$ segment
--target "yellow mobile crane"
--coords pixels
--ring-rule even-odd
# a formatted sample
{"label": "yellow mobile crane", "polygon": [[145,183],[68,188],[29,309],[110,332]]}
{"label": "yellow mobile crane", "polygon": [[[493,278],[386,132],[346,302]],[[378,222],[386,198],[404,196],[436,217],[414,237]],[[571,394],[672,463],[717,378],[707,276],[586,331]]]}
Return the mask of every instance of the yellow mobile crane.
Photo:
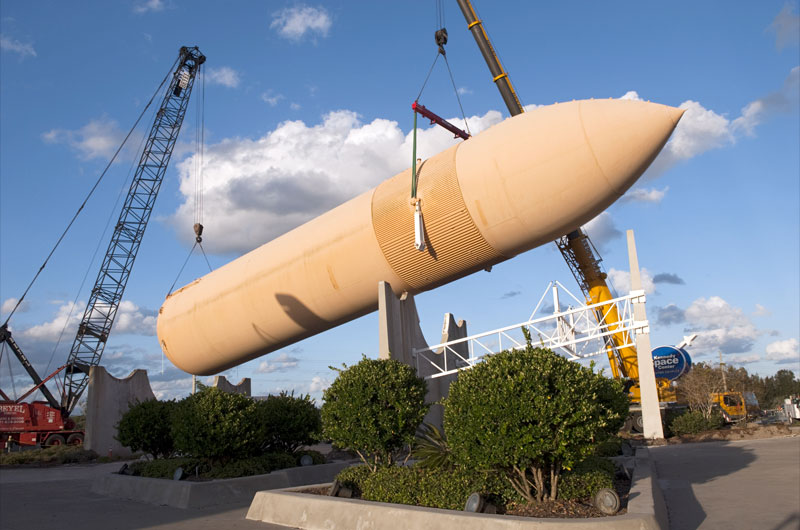
{"label": "yellow mobile crane", "polygon": [[[598,322],[605,324],[612,333],[605,337],[607,354],[613,377],[627,381],[626,387],[631,399],[631,414],[625,427],[642,433],[641,401],[637,352],[621,331],[618,311],[614,304],[602,304],[615,298],[606,282],[607,275],[600,267],[601,260],[588,235],[579,227],[555,242],[573,274],[589,305],[601,304],[596,312]],[[480,20],[477,16],[470,0],[457,0],[471,32],[512,117],[522,113],[524,109],[515,91],[508,75],[501,63]],[[739,401],[742,395],[737,392],[725,392],[712,396],[727,420],[734,421],[741,417]],[[676,392],[667,378],[656,378],[658,396],[663,408],[678,402]]]}

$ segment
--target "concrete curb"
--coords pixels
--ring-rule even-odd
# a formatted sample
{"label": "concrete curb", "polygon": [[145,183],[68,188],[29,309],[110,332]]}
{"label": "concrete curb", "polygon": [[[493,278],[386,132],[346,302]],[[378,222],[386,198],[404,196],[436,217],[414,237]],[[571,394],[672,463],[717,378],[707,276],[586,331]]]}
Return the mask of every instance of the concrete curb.
{"label": "concrete curb", "polygon": [[356,499],[347,499],[296,493],[297,488],[257,492],[247,514],[247,519],[309,530],[349,530],[354,528],[385,529],[404,529],[449,530],[456,528],[460,530],[481,530],[487,528],[502,530],[588,529],[629,530],[668,530],[666,507],[656,479],[655,469],[647,449],[637,451],[628,510],[626,514],[613,517],[585,519],[547,519],[500,515],[478,514],[448,510],[373,502]]}
{"label": "concrete curb", "polygon": [[264,490],[295,487],[324,482],[330,482],[343,469],[354,463],[350,461],[303,467],[288,468],[263,475],[201,482],[179,481],[122,475],[114,473],[105,474],[96,478],[92,485],[91,491],[101,495],[143,502],[148,504],[163,505],[187,509],[193,509],[226,504],[231,505],[236,504],[245,505],[252,500],[255,493]]}

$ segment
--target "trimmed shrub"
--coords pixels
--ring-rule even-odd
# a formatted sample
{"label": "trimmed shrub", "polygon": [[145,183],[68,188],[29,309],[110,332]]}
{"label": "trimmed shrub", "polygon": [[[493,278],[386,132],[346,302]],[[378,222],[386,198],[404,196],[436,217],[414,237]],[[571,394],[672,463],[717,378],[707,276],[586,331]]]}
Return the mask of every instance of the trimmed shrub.
{"label": "trimmed shrub", "polygon": [[721,414],[717,411],[712,412],[711,417],[707,419],[701,411],[689,411],[679,416],[675,417],[670,425],[670,429],[674,435],[678,436],[686,434],[696,434],[704,431],[718,429],[723,425],[724,421]]}
{"label": "trimmed shrub", "polygon": [[208,470],[208,465],[203,459],[197,458],[173,458],[169,459],[161,459],[150,461],[139,461],[129,464],[128,469],[132,475],[153,478],[165,478],[172,479],[176,470],[180,467],[188,474],[194,474],[195,468],[199,467],[198,472],[203,473]]}
{"label": "trimmed shrub", "polygon": [[116,438],[122,445],[130,448],[133,452],[142,451],[152,455],[156,458],[167,458],[174,453],[175,448],[171,430],[172,417],[176,407],[176,401],[160,401],[153,399],[133,404],[122,417],[117,425],[117,434]]}
{"label": "trimmed shrub", "polygon": [[241,477],[264,474],[277,470],[295,466],[294,456],[284,453],[268,453],[260,456],[231,461],[226,464],[211,468],[207,460],[199,458],[177,458],[135,462],[129,465],[129,469],[133,475],[154,478],[172,479],[176,470],[180,467],[189,475],[195,475],[195,469],[200,477],[217,479]]}
{"label": "trimmed shrub", "polygon": [[255,401],[243,395],[227,393],[213,387],[206,387],[195,394],[189,396],[177,404],[174,417],[172,432],[176,447],[182,454],[207,459],[214,465],[224,464],[232,460],[246,458],[258,455],[266,435],[264,424],[258,421],[258,407]]}
{"label": "trimmed shrub", "polygon": [[340,483],[340,484],[351,489],[354,496],[359,497],[362,495],[364,482],[368,476],[369,477],[372,471],[368,465],[357,465],[346,468],[337,474],[336,478]]}
{"label": "trimmed shrub", "polygon": [[395,360],[375,360],[364,357],[358,364],[341,370],[336,380],[324,393],[321,412],[324,437],[332,441],[335,445],[356,451],[364,462],[374,470],[381,465],[391,465],[394,460],[394,453],[413,442],[416,429],[422,421],[428,409],[424,401],[426,390],[425,381],[416,375],[412,368]]}
{"label": "trimmed shrub", "polygon": [[418,466],[406,467],[392,466],[378,469],[375,473],[367,474],[361,484],[362,498],[372,501],[423,506],[444,509],[461,510],[470,494],[480,492],[488,496],[490,501],[502,505],[519,498],[506,480],[498,473],[468,471],[462,468],[444,469],[425,468]]}
{"label": "trimmed shrub", "polygon": [[585,499],[591,497],[601,488],[614,488],[615,467],[613,463],[605,458],[593,456],[578,464],[575,468],[564,473],[559,486],[558,497],[562,499]]}
{"label": "trimmed shrub", "polygon": [[320,413],[309,395],[296,396],[282,391],[278,396],[271,395],[265,400],[258,402],[259,417],[266,431],[265,446],[266,451],[291,453],[297,450],[300,446],[317,443],[321,427]]}
{"label": "trimmed shrub", "polygon": [[613,436],[599,442],[595,445],[594,454],[600,457],[610,457],[622,454],[622,441],[619,437]]}
{"label": "trimmed shrub", "polygon": [[561,470],[571,468],[592,454],[596,440],[606,438],[619,430],[628,414],[628,398],[620,382],[606,377],[545,349],[532,347],[528,333],[526,349],[519,351],[505,351],[490,357],[470,370],[463,371],[450,387],[449,396],[445,401],[444,423],[446,435],[456,461],[468,469],[502,469],[517,492],[529,501],[556,498]]}
{"label": "trimmed shrub", "polygon": [[0,466],[29,465],[43,465],[77,463],[84,463],[92,461],[98,458],[97,452],[90,450],[86,450],[81,446],[64,445],[60,446],[54,446],[37,449],[18,451],[14,451],[10,453],[0,453]]}

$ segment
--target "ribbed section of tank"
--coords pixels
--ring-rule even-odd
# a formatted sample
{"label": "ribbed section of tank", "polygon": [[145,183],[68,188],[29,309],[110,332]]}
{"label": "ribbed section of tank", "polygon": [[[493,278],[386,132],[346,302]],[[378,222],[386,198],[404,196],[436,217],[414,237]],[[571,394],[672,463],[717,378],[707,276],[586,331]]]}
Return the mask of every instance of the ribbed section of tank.
{"label": "ribbed section of tank", "polygon": [[656,157],[679,121],[682,110],[658,104],[623,100],[585,100],[537,108],[507,120],[421,163],[417,192],[424,218],[426,248],[419,252],[414,245],[414,207],[410,199],[410,169],[389,179],[376,187],[239,258],[171,294],[163,304],[158,317],[158,336],[164,353],[180,370],[209,376],[376,310],[378,281],[387,280],[398,293],[426,291],[513,257],[569,232],[593,218],[625,193]]}

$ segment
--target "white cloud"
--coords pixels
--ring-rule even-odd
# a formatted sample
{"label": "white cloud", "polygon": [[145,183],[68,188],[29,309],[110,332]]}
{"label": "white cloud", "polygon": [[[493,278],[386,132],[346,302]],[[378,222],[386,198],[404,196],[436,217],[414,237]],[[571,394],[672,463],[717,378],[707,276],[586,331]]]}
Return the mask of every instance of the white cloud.
{"label": "white cloud", "polygon": [[730,364],[737,364],[742,365],[757,362],[761,359],[760,355],[756,354],[752,354],[750,355],[734,355],[726,357],[726,362]]}
{"label": "white cloud", "polygon": [[48,143],[65,144],[78,151],[84,159],[88,160],[96,158],[110,159],[123,140],[125,135],[119,128],[116,122],[104,117],[99,119],[92,120],[84,126],[76,130],[54,129],[42,134],[43,140]]}
{"label": "white cloud", "polygon": [[231,88],[235,88],[239,86],[240,82],[240,76],[237,71],[229,67],[225,66],[218,68],[209,68],[206,74],[210,84],[216,84]]}
{"label": "white cloud", "polygon": [[142,14],[148,12],[158,12],[164,10],[165,6],[163,0],[145,0],[147,1],[136,3],[133,7],[133,11],[138,14]]}
{"label": "white cloud", "polygon": [[766,359],[778,362],[796,362],[800,361],[800,344],[797,339],[793,338],[777,341],[771,343],[766,346]]}
{"label": "white cloud", "polygon": [[56,316],[51,320],[28,328],[20,331],[19,335],[25,338],[38,341],[53,342],[57,341],[64,329],[64,337],[71,337],[75,332],[82,316],[78,308],[83,306],[83,303],[74,304],[70,302],[59,306]]}
{"label": "white cloud", "polygon": [[28,57],[37,57],[37,54],[32,44],[26,44],[4,35],[0,35],[0,50],[18,54],[20,59],[24,59]]}
{"label": "white cloud", "polygon": [[467,87],[459,87],[457,91],[459,95],[468,95],[473,93],[473,91]]}
{"label": "white cloud", "polygon": [[123,300],[120,304],[117,312],[112,330],[112,333],[119,334],[131,334],[153,336],[156,334],[156,326],[157,312],[154,310],[141,309],[134,302]]}
{"label": "white cloud", "polygon": [[610,242],[622,236],[622,232],[617,228],[610,214],[606,211],[601,213],[582,227],[598,250],[605,250]]}
{"label": "white cloud", "polygon": [[[630,292],[631,286],[630,272],[625,270],[619,270],[612,268],[608,272],[608,278],[617,293],[624,295]],[[655,286],[652,274],[645,268],[641,268],[640,272],[642,287],[647,295],[655,292]]]}
{"label": "white cloud", "polygon": [[[0,307],[0,314],[6,315],[10,313],[18,303],[18,299],[13,297],[5,300]],[[22,313],[26,312],[30,309],[30,305],[28,301],[24,300],[19,306],[16,310],[17,313]]]}
{"label": "white cloud", "polygon": [[271,90],[261,93],[261,100],[269,104],[270,106],[274,107],[278,104],[280,100],[284,99],[284,95],[273,93]]}
{"label": "white cloud", "polygon": [[764,306],[760,304],[755,304],[755,311],[753,312],[753,316],[771,316],[771,311]]}
{"label": "white cloud", "polygon": [[314,393],[321,392],[327,389],[331,385],[331,381],[326,378],[319,376],[314,376],[309,386],[309,393]]}
{"label": "white cloud", "polygon": [[732,121],[732,128],[735,133],[740,131],[749,136],[753,136],[756,127],[764,121],[773,115],[786,112],[797,106],[800,92],[800,66],[795,66],[785,80],[782,88],[746,105],[742,110],[741,116]]}
{"label": "white cloud", "polygon": [[269,373],[285,371],[296,367],[298,363],[298,359],[285,353],[281,353],[272,361],[265,360],[260,362],[256,372],[261,373]]}
{"label": "white cloud", "polygon": [[746,353],[751,351],[756,340],[763,332],[757,329],[740,308],[734,307],[719,296],[712,296],[708,298],[698,298],[685,310],[685,316],[688,323],[699,334],[692,347],[696,350],[704,353],[711,354],[721,351],[725,353]]}
{"label": "white cloud", "polygon": [[295,41],[299,41],[307,34],[312,34],[326,37],[332,25],[332,21],[330,16],[325,8],[321,6],[314,7],[301,4],[291,8],[286,8],[273,13],[270,28],[276,29],[279,35],[288,39]]}
{"label": "white cloud", "polygon": [[657,204],[661,202],[669,188],[670,187],[664,187],[663,189],[651,188],[640,188],[636,187],[629,190],[620,200],[623,202],[640,202]]}
{"label": "white cloud", "polygon": [[[319,124],[309,125],[299,120],[285,121],[261,138],[253,139],[233,138],[205,148],[203,175],[206,194],[216,199],[204,205],[206,252],[245,252],[259,246],[367,190],[410,166],[412,137],[401,130],[397,122],[381,119],[362,124],[356,112],[341,110],[327,113]],[[175,227],[191,226],[194,208],[194,182],[192,177],[196,159],[189,157],[178,166],[181,179],[180,189],[185,201],[171,217]],[[418,130],[418,157],[425,159],[458,142],[444,129],[435,126]],[[501,121],[500,112],[492,111],[468,119],[470,130],[477,132]],[[463,128],[463,120],[451,119],[458,126]]]}
{"label": "white cloud", "polygon": [[297,103],[293,102],[290,105],[290,109],[296,111],[301,109],[301,105]]}
{"label": "white cloud", "polygon": [[800,40],[800,15],[794,13],[794,6],[790,3],[786,3],[782,9],[775,18],[769,27],[776,35],[776,48],[780,50]]}

